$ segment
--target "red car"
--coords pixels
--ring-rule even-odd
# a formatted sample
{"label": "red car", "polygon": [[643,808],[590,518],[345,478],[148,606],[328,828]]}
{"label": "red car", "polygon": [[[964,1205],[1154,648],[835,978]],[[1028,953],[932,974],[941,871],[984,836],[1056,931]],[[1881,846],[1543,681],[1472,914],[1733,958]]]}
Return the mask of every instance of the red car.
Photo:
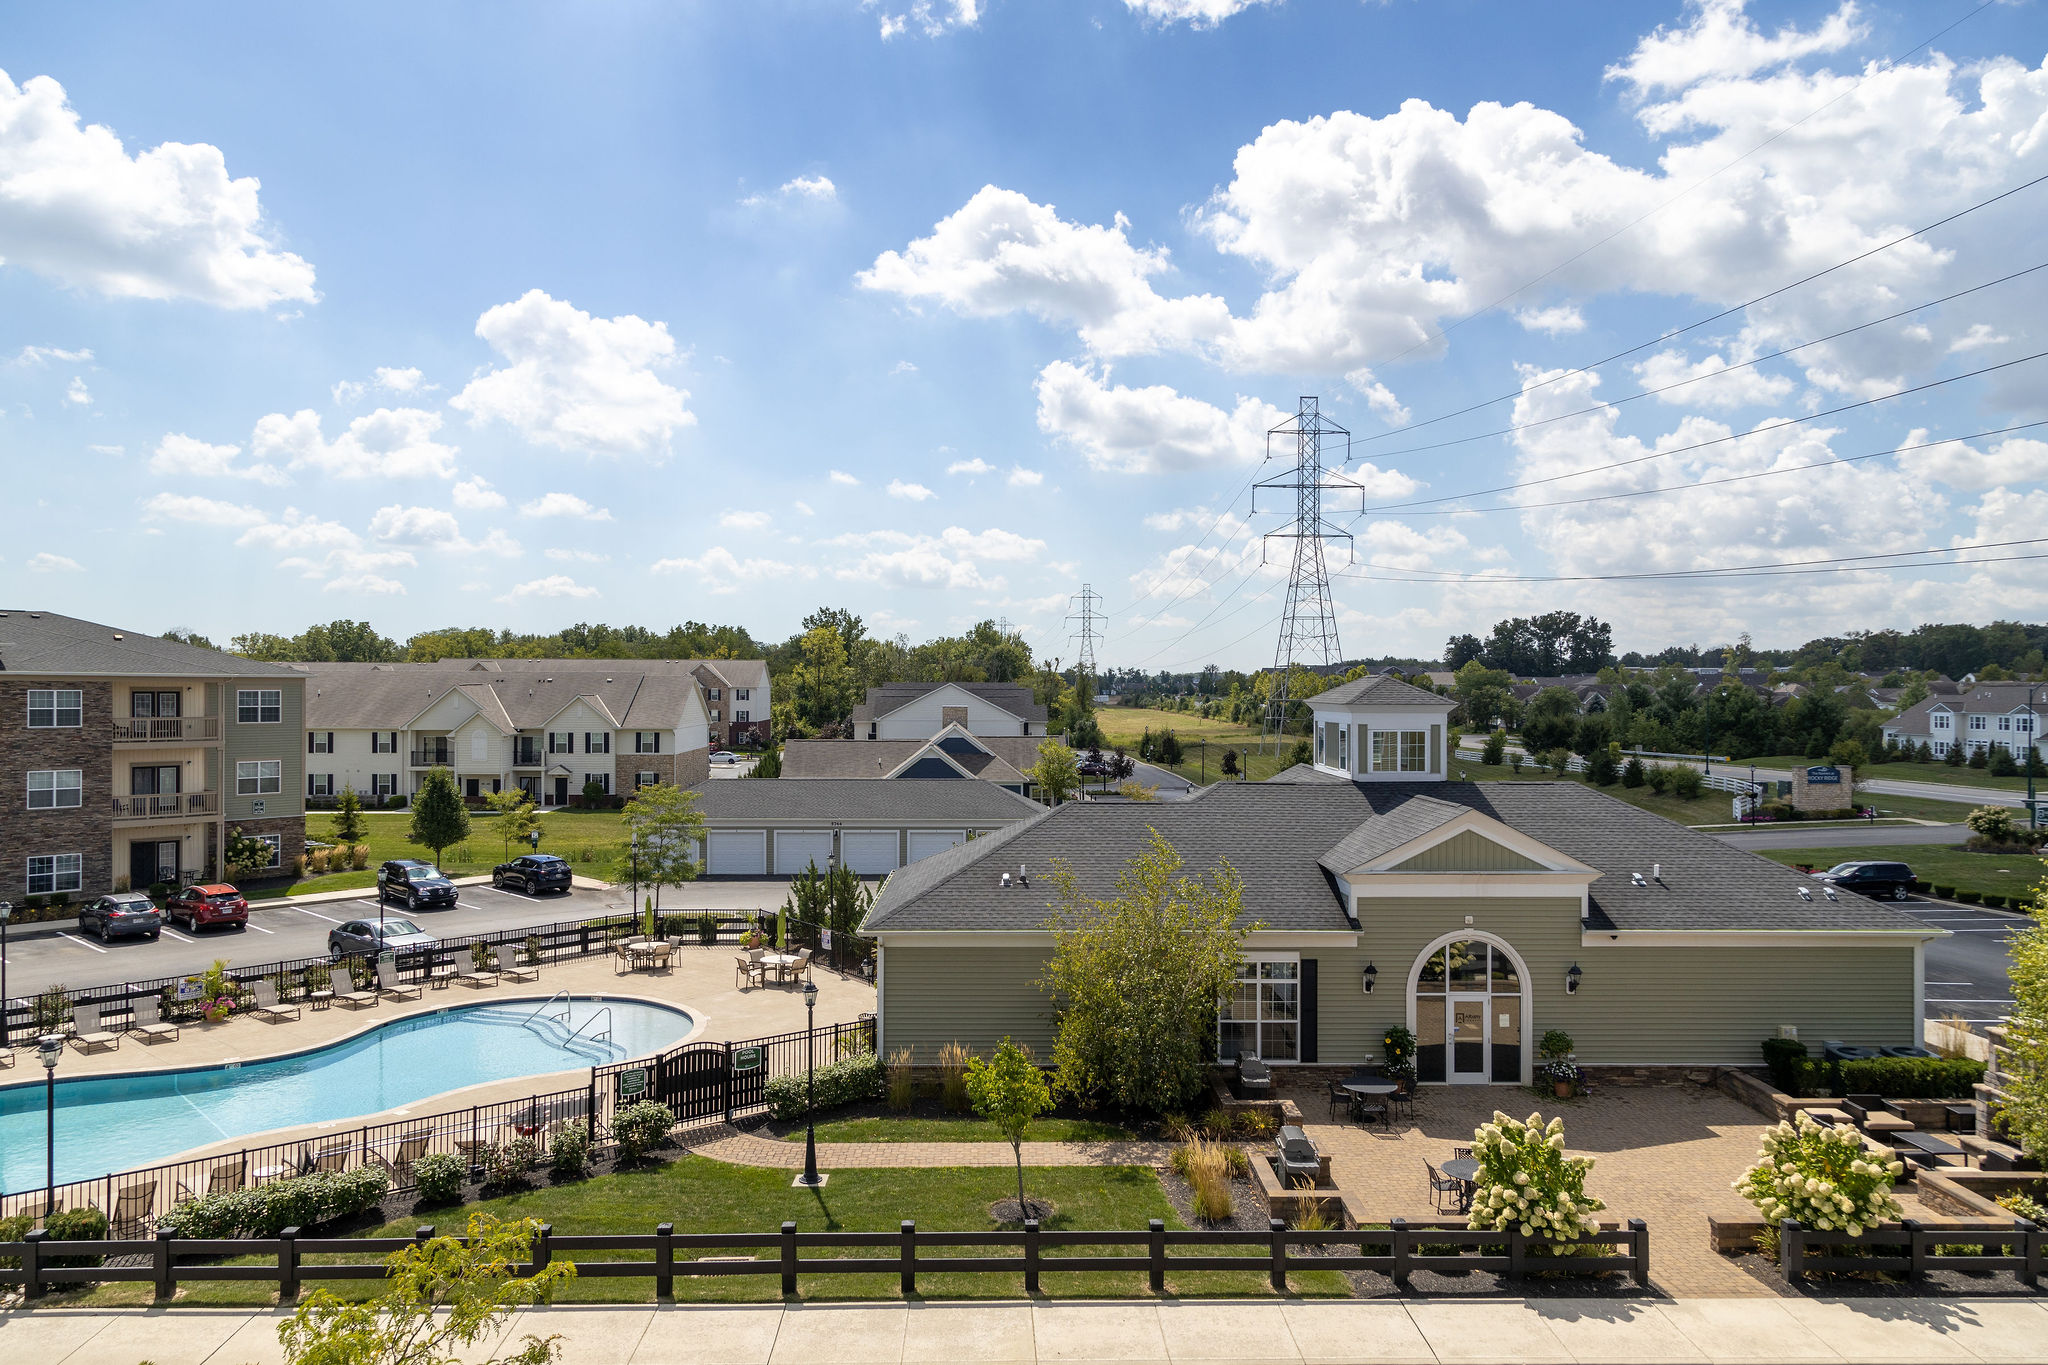
{"label": "red car", "polygon": [[221,926],[247,927],[249,911],[247,902],[233,885],[225,884],[204,884],[188,887],[171,895],[166,901],[164,915],[171,923],[180,924],[190,933],[202,927]]}

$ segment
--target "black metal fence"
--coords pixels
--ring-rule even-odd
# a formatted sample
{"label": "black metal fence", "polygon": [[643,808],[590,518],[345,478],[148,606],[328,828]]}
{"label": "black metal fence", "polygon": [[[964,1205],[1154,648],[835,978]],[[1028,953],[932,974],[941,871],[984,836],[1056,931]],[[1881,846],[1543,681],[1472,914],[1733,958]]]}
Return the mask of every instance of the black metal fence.
{"label": "black metal fence", "polygon": [[[1548,1258],[1542,1239],[1397,1219],[1382,1229],[1300,1231],[1273,1219],[1266,1230],[1169,1230],[1156,1218],[1145,1229],[1046,1231],[1034,1220],[1013,1231],[922,1231],[906,1219],[895,1232],[802,1232],[790,1221],[774,1233],[678,1233],[666,1222],[649,1234],[557,1236],[544,1223],[515,1274],[530,1275],[559,1257],[575,1260],[578,1277],[653,1279],[656,1297],[671,1298],[677,1277],[732,1276],[775,1278],[783,1295],[796,1295],[803,1276],[896,1273],[903,1295],[915,1294],[920,1274],[970,1273],[1021,1276],[1026,1293],[1038,1293],[1042,1274],[1065,1272],[1143,1272],[1153,1293],[1164,1292],[1168,1273],[1263,1270],[1276,1292],[1286,1292],[1290,1272],[1375,1271],[1405,1285],[1414,1272],[1489,1270],[1515,1278],[1530,1269],[1577,1276],[1621,1271],[1648,1286],[1648,1230],[1639,1218],[1589,1234],[1585,1243],[1610,1248],[1612,1254]],[[305,1280],[381,1280],[388,1254],[436,1235],[425,1225],[411,1238],[316,1238],[289,1228],[276,1238],[237,1240],[183,1239],[164,1233],[152,1239],[57,1242],[33,1232],[25,1242],[0,1244],[0,1258],[18,1258],[19,1270],[0,1270],[0,1283],[22,1284],[26,1298],[37,1299],[54,1286],[111,1282],[153,1283],[158,1299],[170,1299],[180,1281],[267,1281],[277,1284],[281,1301],[291,1302]],[[81,1257],[148,1258],[146,1265],[58,1265],[52,1261]],[[269,1257],[270,1264],[190,1264],[192,1257]],[[308,1264],[309,1255],[377,1257],[373,1260]],[[645,1259],[599,1260],[613,1252],[642,1253]],[[1318,1251],[1298,1257],[1296,1247]]]}
{"label": "black metal fence", "polygon": [[[1855,1237],[1845,1231],[1804,1229],[1791,1219],[1781,1222],[1779,1231],[1781,1271],[1787,1284],[1796,1284],[1810,1273],[1900,1274],[1917,1279],[1936,1268],[1961,1272],[2012,1271],[2023,1283],[2036,1288],[2048,1270],[2048,1232],[2023,1219],[2007,1223],[1946,1223],[1931,1227],[1909,1218],[1898,1224],[1868,1228]],[[1855,1254],[1845,1254],[1837,1249],[1853,1249]]]}

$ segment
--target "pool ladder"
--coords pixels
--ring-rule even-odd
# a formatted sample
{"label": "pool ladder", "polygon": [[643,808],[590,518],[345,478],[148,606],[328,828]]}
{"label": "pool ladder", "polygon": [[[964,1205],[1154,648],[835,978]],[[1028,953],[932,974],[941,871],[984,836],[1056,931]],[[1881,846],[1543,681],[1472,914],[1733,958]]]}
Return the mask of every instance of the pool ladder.
{"label": "pool ladder", "polygon": [[[558,1035],[557,1045],[567,1050],[576,1050],[580,1041],[584,1050],[599,1051],[597,1045],[611,1043],[613,1016],[611,1007],[601,1007],[580,1025],[573,1027],[573,1001],[565,989],[556,993],[522,1021],[524,1026],[543,1034],[554,1033]],[[601,1021],[604,1027],[586,1033]],[[558,1001],[560,1005],[559,1013],[552,1011]]]}

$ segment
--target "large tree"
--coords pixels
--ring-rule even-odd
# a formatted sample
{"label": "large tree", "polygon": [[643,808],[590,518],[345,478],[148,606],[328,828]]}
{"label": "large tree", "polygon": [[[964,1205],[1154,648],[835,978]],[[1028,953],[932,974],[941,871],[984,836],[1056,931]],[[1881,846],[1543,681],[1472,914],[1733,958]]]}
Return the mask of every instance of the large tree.
{"label": "large tree", "polygon": [[705,820],[696,807],[696,793],[671,785],[659,784],[639,788],[625,806],[626,821],[637,842],[639,880],[654,886],[657,905],[661,886],[679,886],[694,879],[702,872],[695,853],[705,837]]}
{"label": "large tree", "polygon": [[807,733],[815,734],[836,727],[848,717],[854,703],[854,677],[841,631],[823,624],[808,629],[798,642],[798,660],[789,677],[790,700],[795,721]]}
{"label": "large tree", "polygon": [[1054,937],[1054,952],[1039,986],[1053,997],[1058,1020],[1054,1055],[1058,1086],[1064,1094],[1160,1113],[1182,1112],[1203,1093],[1220,1009],[1233,987],[1246,939],[1258,924],[1241,922],[1242,882],[1226,859],[1200,877],[1184,875],[1182,857],[1155,829],[1144,848],[1117,875],[1114,896],[1100,900],[1084,895],[1072,865],[1054,860],[1052,915],[1046,926]]}
{"label": "large tree", "polygon": [[1047,739],[1038,745],[1038,762],[1023,772],[1038,788],[1040,800],[1051,807],[1068,800],[1079,788],[1080,782],[1077,759],[1073,750],[1059,740]]}
{"label": "large tree", "polygon": [[2005,1128],[2037,1163],[2048,1163],[2048,880],[2034,888],[2033,901],[2025,908],[2035,923],[2010,939],[2009,956],[2014,1003],[2007,1021],[2007,1045],[2001,1068],[2006,1101],[2002,1111]]}

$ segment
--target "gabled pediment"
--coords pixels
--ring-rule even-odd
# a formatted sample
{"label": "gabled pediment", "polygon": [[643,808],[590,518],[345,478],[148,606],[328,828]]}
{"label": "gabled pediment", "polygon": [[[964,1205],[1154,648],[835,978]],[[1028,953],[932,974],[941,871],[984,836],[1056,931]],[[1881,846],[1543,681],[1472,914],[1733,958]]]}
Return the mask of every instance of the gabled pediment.
{"label": "gabled pediment", "polygon": [[1321,866],[1340,877],[1367,879],[1378,876],[1517,876],[1552,874],[1583,883],[1601,874],[1591,867],[1487,814],[1451,803],[1420,796],[1367,822],[1321,858]]}

